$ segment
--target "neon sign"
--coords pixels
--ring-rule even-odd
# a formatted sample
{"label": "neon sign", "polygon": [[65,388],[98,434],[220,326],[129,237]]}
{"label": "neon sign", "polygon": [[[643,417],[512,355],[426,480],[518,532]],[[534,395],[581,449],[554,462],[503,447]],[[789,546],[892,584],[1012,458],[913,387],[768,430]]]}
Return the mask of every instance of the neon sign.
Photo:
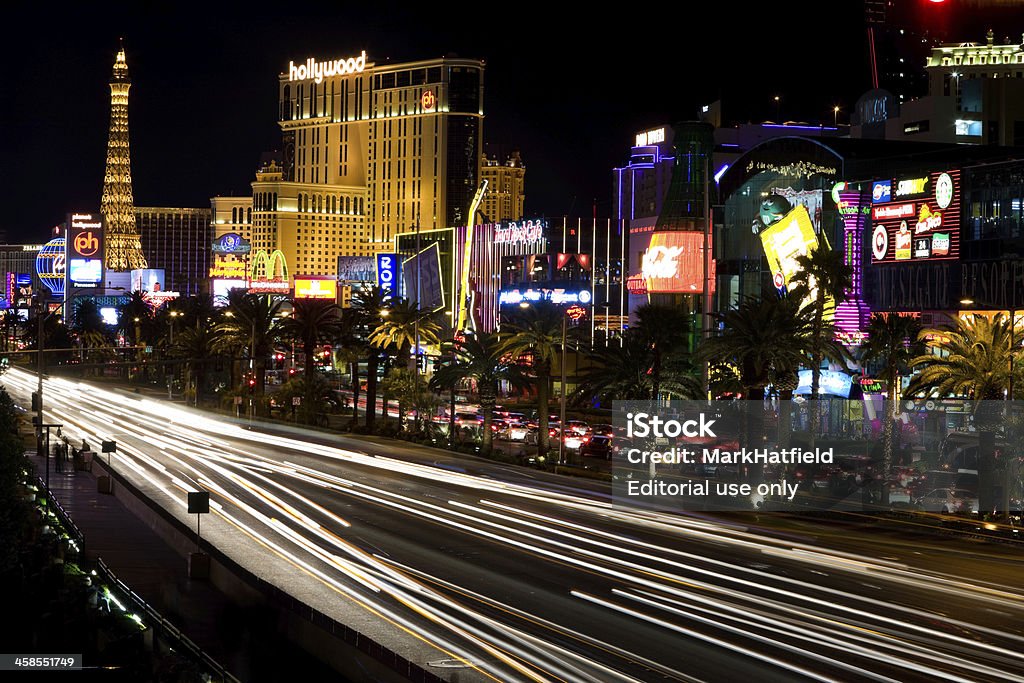
{"label": "neon sign", "polygon": [[305,63],[297,66],[293,61],[289,61],[289,81],[303,81],[312,79],[317,84],[321,83],[325,77],[340,76],[364,71],[366,64],[366,54],[363,50],[359,57],[318,62],[312,57],[307,59]]}
{"label": "neon sign", "polygon": [[665,127],[660,128],[636,134],[636,142],[635,146],[639,147],[644,146],[654,145],[665,141]]}
{"label": "neon sign", "polygon": [[543,240],[547,222],[530,220],[520,222],[511,222],[496,226],[494,233],[494,244],[526,244]]}
{"label": "neon sign", "polygon": [[213,242],[211,249],[212,252],[218,254],[247,254],[251,252],[251,244],[237,233],[228,233],[223,235]]}
{"label": "neon sign", "polygon": [[499,295],[499,305],[512,305],[544,301],[549,301],[555,304],[589,304],[592,299],[590,291],[585,289],[577,291],[569,290],[562,288],[530,288],[523,291],[516,289],[502,291]]}
{"label": "neon sign", "polygon": [[584,307],[576,304],[567,308],[565,312],[566,316],[572,320],[577,321],[583,318],[587,315],[587,309]]}
{"label": "neon sign", "polygon": [[389,300],[397,288],[398,266],[398,258],[396,254],[390,253],[381,253],[377,255],[377,278],[378,286],[386,293],[385,300]]}
{"label": "neon sign", "polygon": [[897,181],[897,186],[895,194],[896,197],[910,197],[922,195],[927,193],[929,177],[916,178],[901,180]]}

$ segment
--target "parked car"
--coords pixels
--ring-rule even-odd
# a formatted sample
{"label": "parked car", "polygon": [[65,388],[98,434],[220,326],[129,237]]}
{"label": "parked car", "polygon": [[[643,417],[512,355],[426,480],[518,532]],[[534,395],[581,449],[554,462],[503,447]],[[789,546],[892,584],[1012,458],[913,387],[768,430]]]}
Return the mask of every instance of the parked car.
{"label": "parked car", "polygon": [[581,456],[587,456],[602,457],[606,459],[611,459],[612,453],[612,437],[607,435],[593,434],[588,441],[581,446],[579,452]]}

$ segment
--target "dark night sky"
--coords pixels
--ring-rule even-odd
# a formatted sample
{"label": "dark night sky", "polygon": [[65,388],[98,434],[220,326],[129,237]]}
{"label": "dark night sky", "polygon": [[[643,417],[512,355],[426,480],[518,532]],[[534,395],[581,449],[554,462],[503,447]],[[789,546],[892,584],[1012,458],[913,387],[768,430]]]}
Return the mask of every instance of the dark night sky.
{"label": "dark night sky", "polygon": [[[292,59],[343,57],[366,50],[371,61],[403,61],[455,54],[486,60],[484,142],[520,149],[527,168],[527,215],[589,215],[595,198],[600,216],[608,213],[612,168],[625,162],[633,132],[649,126],[695,117],[698,105],[722,98],[727,121],[774,119],[773,94],[782,95],[782,118],[830,122],[834,102],[847,108],[870,86],[861,2],[768,2],[759,10],[746,3],[702,3],[690,19],[676,15],[690,5],[679,3],[672,14],[654,4],[621,4],[612,14],[574,3],[578,9],[517,10],[509,3],[375,4],[372,10],[345,3],[296,2],[297,13],[284,14],[288,6],[158,3],[120,9],[116,3],[96,4],[104,10],[66,9],[42,2],[5,7],[6,32],[0,48],[8,68],[0,124],[12,152],[3,165],[3,228],[10,242],[38,241],[71,210],[98,210],[109,115],[109,76],[119,37],[123,35],[131,74],[130,123],[135,199],[138,205],[207,207],[213,194],[247,193],[261,152],[277,148],[276,77]],[[514,11],[497,17],[491,7]],[[927,0],[903,0],[923,6]]]}

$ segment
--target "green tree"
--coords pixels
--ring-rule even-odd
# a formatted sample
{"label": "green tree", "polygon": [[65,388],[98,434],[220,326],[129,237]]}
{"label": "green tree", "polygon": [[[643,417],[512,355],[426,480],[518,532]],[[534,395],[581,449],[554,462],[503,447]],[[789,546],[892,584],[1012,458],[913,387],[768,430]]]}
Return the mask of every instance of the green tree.
{"label": "green tree", "polygon": [[438,335],[440,327],[433,319],[433,315],[420,309],[406,301],[399,300],[381,311],[381,319],[369,337],[369,341],[380,349],[393,352],[397,359],[409,358],[408,364],[411,370],[415,367],[415,359],[410,356],[410,351],[418,340],[421,345],[438,345],[440,341]]}
{"label": "green tree", "polygon": [[1012,346],[1012,330],[1009,320],[1000,313],[991,318],[979,315],[958,318],[955,329],[925,329],[919,337],[928,342],[932,352],[918,355],[910,361],[910,366],[920,371],[911,380],[905,392],[907,396],[923,395],[941,398],[962,397],[973,400],[975,425],[979,433],[978,473],[979,477],[979,510],[984,513],[995,509],[995,434],[1000,417],[992,402],[1003,398],[1010,385],[1011,374],[1019,371],[1018,348]]}
{"label": "green tree", "polygon": [[[222,321],[218,325],[219,347],[243,349],[255,374],[257,396],[261,398],[265,393],[265,372],[267,359],[283,336],[282,324],[280,314],[281,302],[264,295],[246,293],[240,290],[232,290],[229,295],[229,302]],[[265,401],[257,400],[256,405],[262,406]]]}
{"label": "green tree", "polygon": [[[806,306],[810,309],[812,318],[810,341],[810,360],[812,379],[810,399],[815,402],[820,398],[818,392],[820,384],[821,364],[828,355],[828,345],[835,339],[834,328],[829,321],[834,315],[837,306],[845,300],[846,294],[852,286],[852,268],[846,264],[842,252],[833,250],[823,241],[807,254],[795,257],[800,269],[791,280],[792,297],[797,300],[806,300]],[[819,413],[816,404],[812,404],[810,411],[810,444],[813,449],[817,433]]]}
{"label": "green tree", "polygon": [[303,350],[305,375],[310,376],[315,373],[315,357],[318,347],[337,338],[341,330],[340,308],[332,302],[313,299],[298,299],[294,302],[291,315],[284,319],[280,325],[282,334],[298,343]]}
{"label": "green tree", "polygon": [[[768,291],[761,298],[747,297],[736,306],[716,315],[722,327],[720,334],[704,339],[697,354],[714,365],[723,364],[732,366],[745,398],[752,400],[763,400],[764,391],[776,374],[798,368],[806,361],[811,344],[812,323],[806,308],[802,308],[791,298],[781,298]],[[720,369],[719,374],[727,375],[732,374]]]}
{"label": "green tree", "polygon": [[[894,313],[886,315],[875,313],[871,317],[866,333],[867,340],[862,349],[862,361],[865,365],[876,364],[882,369],[878,376],[887,383],[889,413],[885,418],[883,430],[883,471],[887,474],[891,472],[893,456],[893,427],[898,414],[898,392],[901,376],[907,372],[913,359],[924,354],[926,350],[924,342],[920,339],[921,327],[917,319],[909,315]],[[888,503],[888,486],[883,489],[883,503]]]}
{"label": "green tree", "polygon": [[180,332],[176,334],[174,343],[169,350],[171,357],[184,359],[187,386],[186,393],[190,393],[194,399],[195,405],[199,405],[206,382],[206,378],[209,364],[221,357],[219,351],[223,346],[218,345],[218,335],[214,329],[206,326],[186,327]]}
{"label": "green tree", "polygon": [[[549,447],[549,404],[551,388],[551,368],[556,355],[561,354],[564,312],[556,306],[546,302],[518,310],[506,327],[509,336],[503,340],[502,351],[518,359],[524,359],[528,361],[535,377],[538,402],[538,456],[545,456]],[[574,339],[575,327],[567,331],[567,347]]]}
{"label": "green tree", "polygon": [[690,321],[684,308],[676,306],[645,304],[636,310],[637,323],[630,331],[636,333],[646,344],[650,351],[650,369],[652,388],[652,399],[658,402],[661,392],[662,367],[665,355],[685,350],[681,347],[686,343],[690,329]]}
{"label": "green tree", "polygon": [[[380,348],[369,342],[369,337],[381,320],[381,314],[387,307],[390,295],[378,285],[362,289],[353,296],[352,307],[352,338],[360,343],[367,351],[367,390],[366,427],[372,429],[375,421],[378,380],[381,356]],[[384,408],[386,417],[386,404]]]}
{"label": "green tree", "polygon": [[466,381],[475,385],[484,419],[482,448],[485,453],[491,452],[493,415],[501,382],[507,382],[511,389],[521,391],[531,385],[524,368],[503,347],[501,341],[496,334],[482,333],[478,335],[467,335],[466,340],[453,346],[454,360],[438,370],[431,379],[430,386],[436,390],[452,390]]}
{"label": "green tree", "polygon": [[[596,347],[588,354],[591,365],[581,372],[576,397],[607,402],[615,400],[652,400],[659,392],[675,399],[700,399],[704,393],[689,356],[683,349],[675,348],[667,352],[660,352],[655,361],[655,350],[647,335],[632,329],[624,333],[622,345],[612,344],[607,347]],[[660,379],[656,379],[654,367],[656,362],[661,364]]]}

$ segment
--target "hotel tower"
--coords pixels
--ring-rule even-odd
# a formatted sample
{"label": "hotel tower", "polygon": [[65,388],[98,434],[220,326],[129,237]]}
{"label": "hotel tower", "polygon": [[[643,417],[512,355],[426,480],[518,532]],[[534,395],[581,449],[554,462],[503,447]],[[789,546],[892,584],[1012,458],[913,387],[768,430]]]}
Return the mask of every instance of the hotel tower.
{"label": "hotel tower", "polygon": [[279,122],[282,132],[282,162],[262,165],[253,184],[252,250],[281,251],[292,273],[334,275],[339,255],[366,255],[391,250],[393,235],[419,227],[426,230],[467,224],[470,206],[480,181],[484,63],[477,60],[446,58],[398,64],[376,65],[365,54],[339,59],[308,58],[290,62],[279,78]]}

